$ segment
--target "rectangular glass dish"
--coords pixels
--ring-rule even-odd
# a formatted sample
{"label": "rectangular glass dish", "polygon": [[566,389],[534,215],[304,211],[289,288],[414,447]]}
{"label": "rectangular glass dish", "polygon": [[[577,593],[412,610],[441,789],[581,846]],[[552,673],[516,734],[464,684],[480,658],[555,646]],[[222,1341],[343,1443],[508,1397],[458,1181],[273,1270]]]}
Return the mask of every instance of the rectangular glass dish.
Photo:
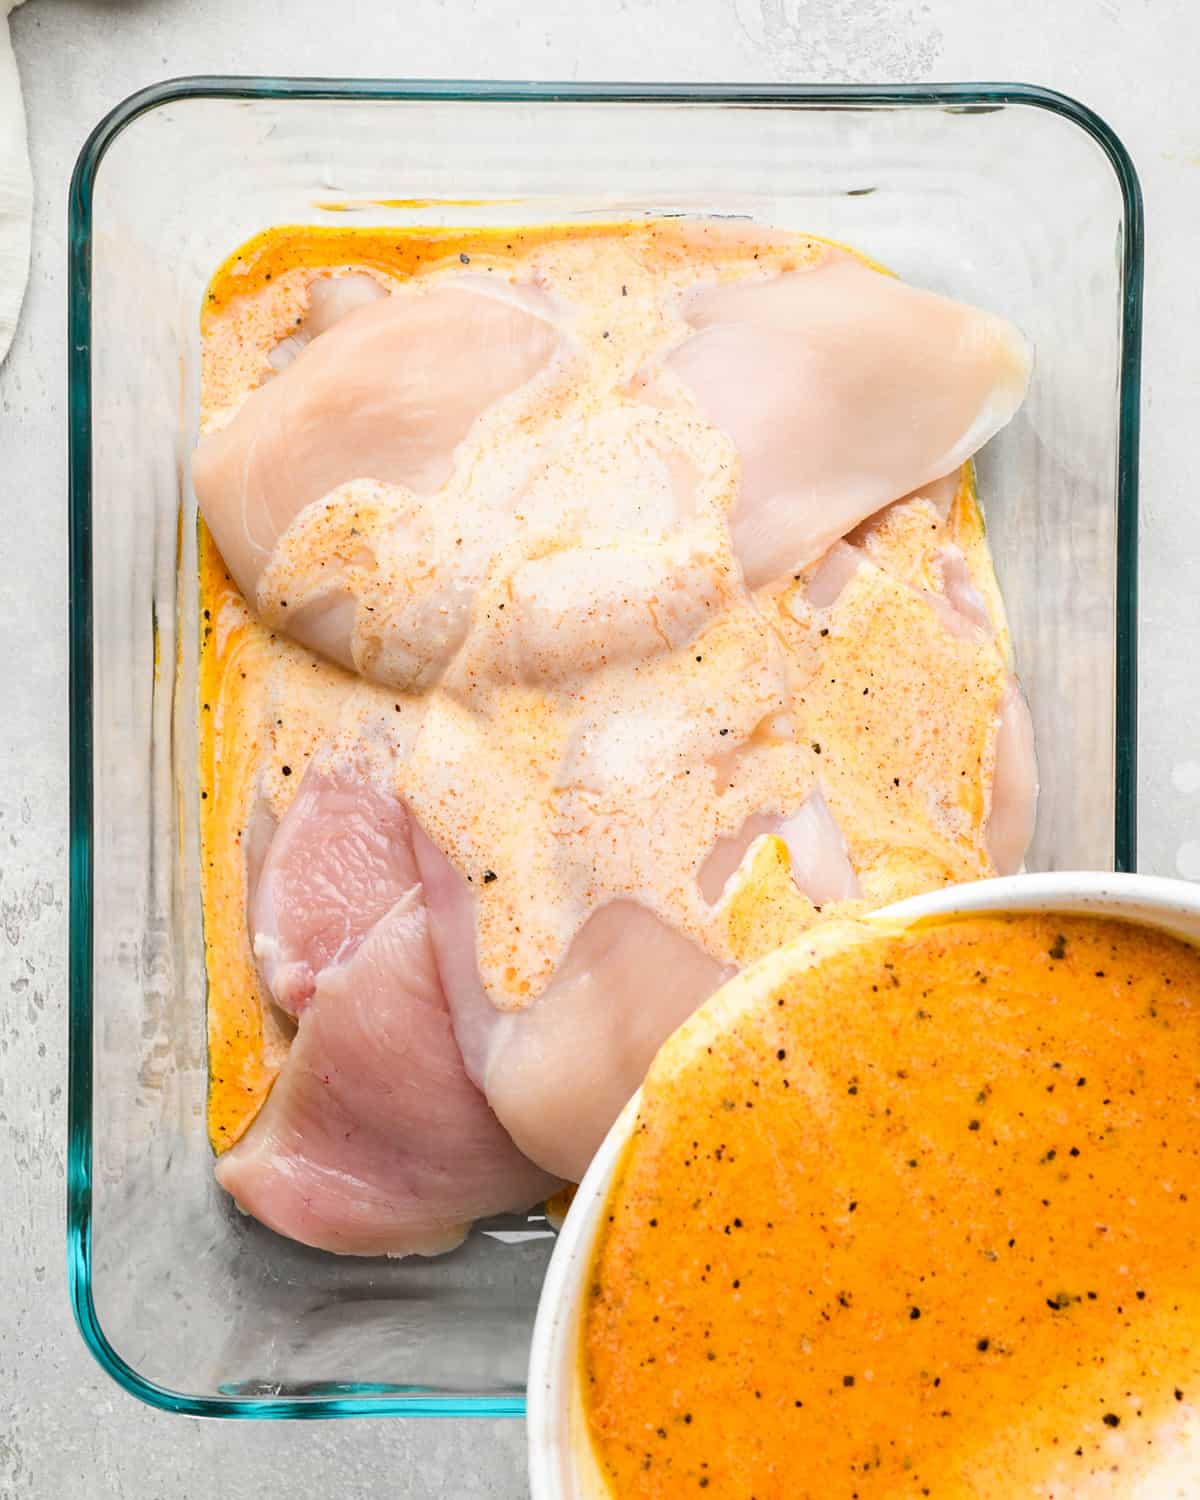
{"label": "rectangular glass dish", "polygon": [[993,554],[1038,735],[1043,797],[1029,867],[1111,869],[1134,864],[1136,494],[1142,252],[1140,194],[1130,159],[1103,123],[1074,101],[1021,85],[884,88],[497,85],[199,78],[166,83],[129,98],[100,123],[80,153],[70,197],[70,398],[72,741],[68,1262],[73,1307],[86,1343],[121,1385],[156,1406],[194,1414],[279,1417],[412,1413],[487,1415],[522,1412],[528,1337],[553,1234],[537,1216],[479,1225],[461,1249],[439,1260],[341,1260],[283,1240],[240,1214],[214,1183],[206,1129],[205,978],[198,844],[196,511],[188,471],[198,415],[200,297],[218,262],[255,232],[277,223],[423,225],[566,223],[670,213],[743,215],[848,242],[912,281],[984,306],[1017,322],[1036,344],[1035,378],[1024,410],[981,456],[978,478]]}

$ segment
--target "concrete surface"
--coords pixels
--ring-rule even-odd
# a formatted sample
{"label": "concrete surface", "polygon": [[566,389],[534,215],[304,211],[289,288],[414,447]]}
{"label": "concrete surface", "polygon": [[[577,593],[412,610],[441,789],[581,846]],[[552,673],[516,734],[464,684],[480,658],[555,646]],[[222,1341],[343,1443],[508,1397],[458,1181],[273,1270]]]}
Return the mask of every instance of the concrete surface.
{"label": "concrete surface", "polygon": [[1200,238],[1200,103],[1194,63],[1200,52],[1200,10],[1188,0],[880,0],[589,0],[574,13],[566,0],[268,0],[34,0],[13,17],[16,52],[25,83],[37,192],[33,273],[20,329],[0,382],[0,996],[0,1497],[111,1496],[139,1500],[264,1497],[521,1497],[525,1490],[521,1423],[208,1424],[157,1415],[129,1399],[94,1369],[71,1322],[64,1285],[67,698],[65,287],[65,185],[78,148],[94,121],[125,94],[162,76],[206,72],[771,81],[1029,79],[1075,94],[1106,116],[1131,149],[1147,192],[1148,246],[1142,521],[1141,866],[1200,878],[1200,516],[1191,503],[1200,394],[1200,308],[1194,263]]}

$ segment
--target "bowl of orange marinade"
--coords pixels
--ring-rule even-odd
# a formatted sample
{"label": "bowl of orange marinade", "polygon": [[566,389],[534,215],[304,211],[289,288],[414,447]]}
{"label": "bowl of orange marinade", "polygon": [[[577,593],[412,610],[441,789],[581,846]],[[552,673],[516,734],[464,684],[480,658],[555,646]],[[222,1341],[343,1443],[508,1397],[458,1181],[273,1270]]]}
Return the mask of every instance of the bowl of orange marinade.
{"label": "bowl of orange marinade", "polygon": [[939,891],[796,940],[742,973],[671,1038],[591,1165],[551,1259],[535,1332],[530,1377],[529,1445],[533,1500],[617,1500],[668,1495],[946,1497],[1191,1495],[1200,1479],[1200,1293],[1193,1273],[1200,1236],[1200,950],[1200,896],[1183,882],[1129,875],[1027,875]]}

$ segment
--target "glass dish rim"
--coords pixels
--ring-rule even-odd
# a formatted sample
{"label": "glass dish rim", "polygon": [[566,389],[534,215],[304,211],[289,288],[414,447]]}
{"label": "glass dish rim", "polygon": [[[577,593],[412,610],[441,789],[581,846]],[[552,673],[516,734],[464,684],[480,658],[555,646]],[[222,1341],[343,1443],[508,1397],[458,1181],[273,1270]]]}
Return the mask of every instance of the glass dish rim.
{"label": "glass dish rim", "polygon": [[1124,211],[1117,479],[1116,666],[1114,867],[1120,871],[1135,866],[1136,812],[1137,526],[1143,262],[1142,194],[1136,170],[1125,146],[1103,119],[1072,97],[1036,85],[1019,83],[837,84],[601,83],[254,77],[199,75],[165,80],[137,91],[115,106],[94,128],[80,150],[70,182],[68,218],[68,446],[70,709],[69,1047],[67,1200],[68,1287],[73,1313],[84,1342],[105,1371],[125,1390],[156,1409],[189,1415],[265,1419],[405,1415],[491,1417],[524,1415],[525,1396],[434,1397],[352,1385],[344,1396],[252,1398],[189,1395],[156,1385],[130,1366],[109,1342],[93,1303],[91,1276],[92,1080],[92,815],[91,276],[92,194],[98,166],[115,139],[140,116],[161,106],[193,99],[264,100],[272,99],[439,102],[747,105],[847,109],[922,106],[977,113],[1015,103],[1042,109],[1068,120],[1100,144],[1118,181]]}

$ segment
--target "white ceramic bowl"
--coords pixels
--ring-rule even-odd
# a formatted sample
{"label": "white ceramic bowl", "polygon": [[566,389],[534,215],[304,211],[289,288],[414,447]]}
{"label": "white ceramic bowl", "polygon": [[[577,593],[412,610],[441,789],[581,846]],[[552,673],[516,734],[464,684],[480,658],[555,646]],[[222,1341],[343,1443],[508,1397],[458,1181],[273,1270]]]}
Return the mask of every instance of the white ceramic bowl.
{"label": "white ceramic bowl", "polygon": [[[581,1295],[611,1178],[634,1124],[639,1096],[635,1095],[612,1127],[583,1180],[560,1235],[545,1279],[533,1336],[528,1385],[528,1443],[532,1500],[613,1500],[595,1462],[586,1429],[577,1378]],[[935,915],[963,912],[1057,912],[1119,917],[1144,923],[1200,943],[1200,888],[1183,882],[1133,874],[1053,873],[995,879],[941,889],[885,908],[869,918],[905,922]]]}

